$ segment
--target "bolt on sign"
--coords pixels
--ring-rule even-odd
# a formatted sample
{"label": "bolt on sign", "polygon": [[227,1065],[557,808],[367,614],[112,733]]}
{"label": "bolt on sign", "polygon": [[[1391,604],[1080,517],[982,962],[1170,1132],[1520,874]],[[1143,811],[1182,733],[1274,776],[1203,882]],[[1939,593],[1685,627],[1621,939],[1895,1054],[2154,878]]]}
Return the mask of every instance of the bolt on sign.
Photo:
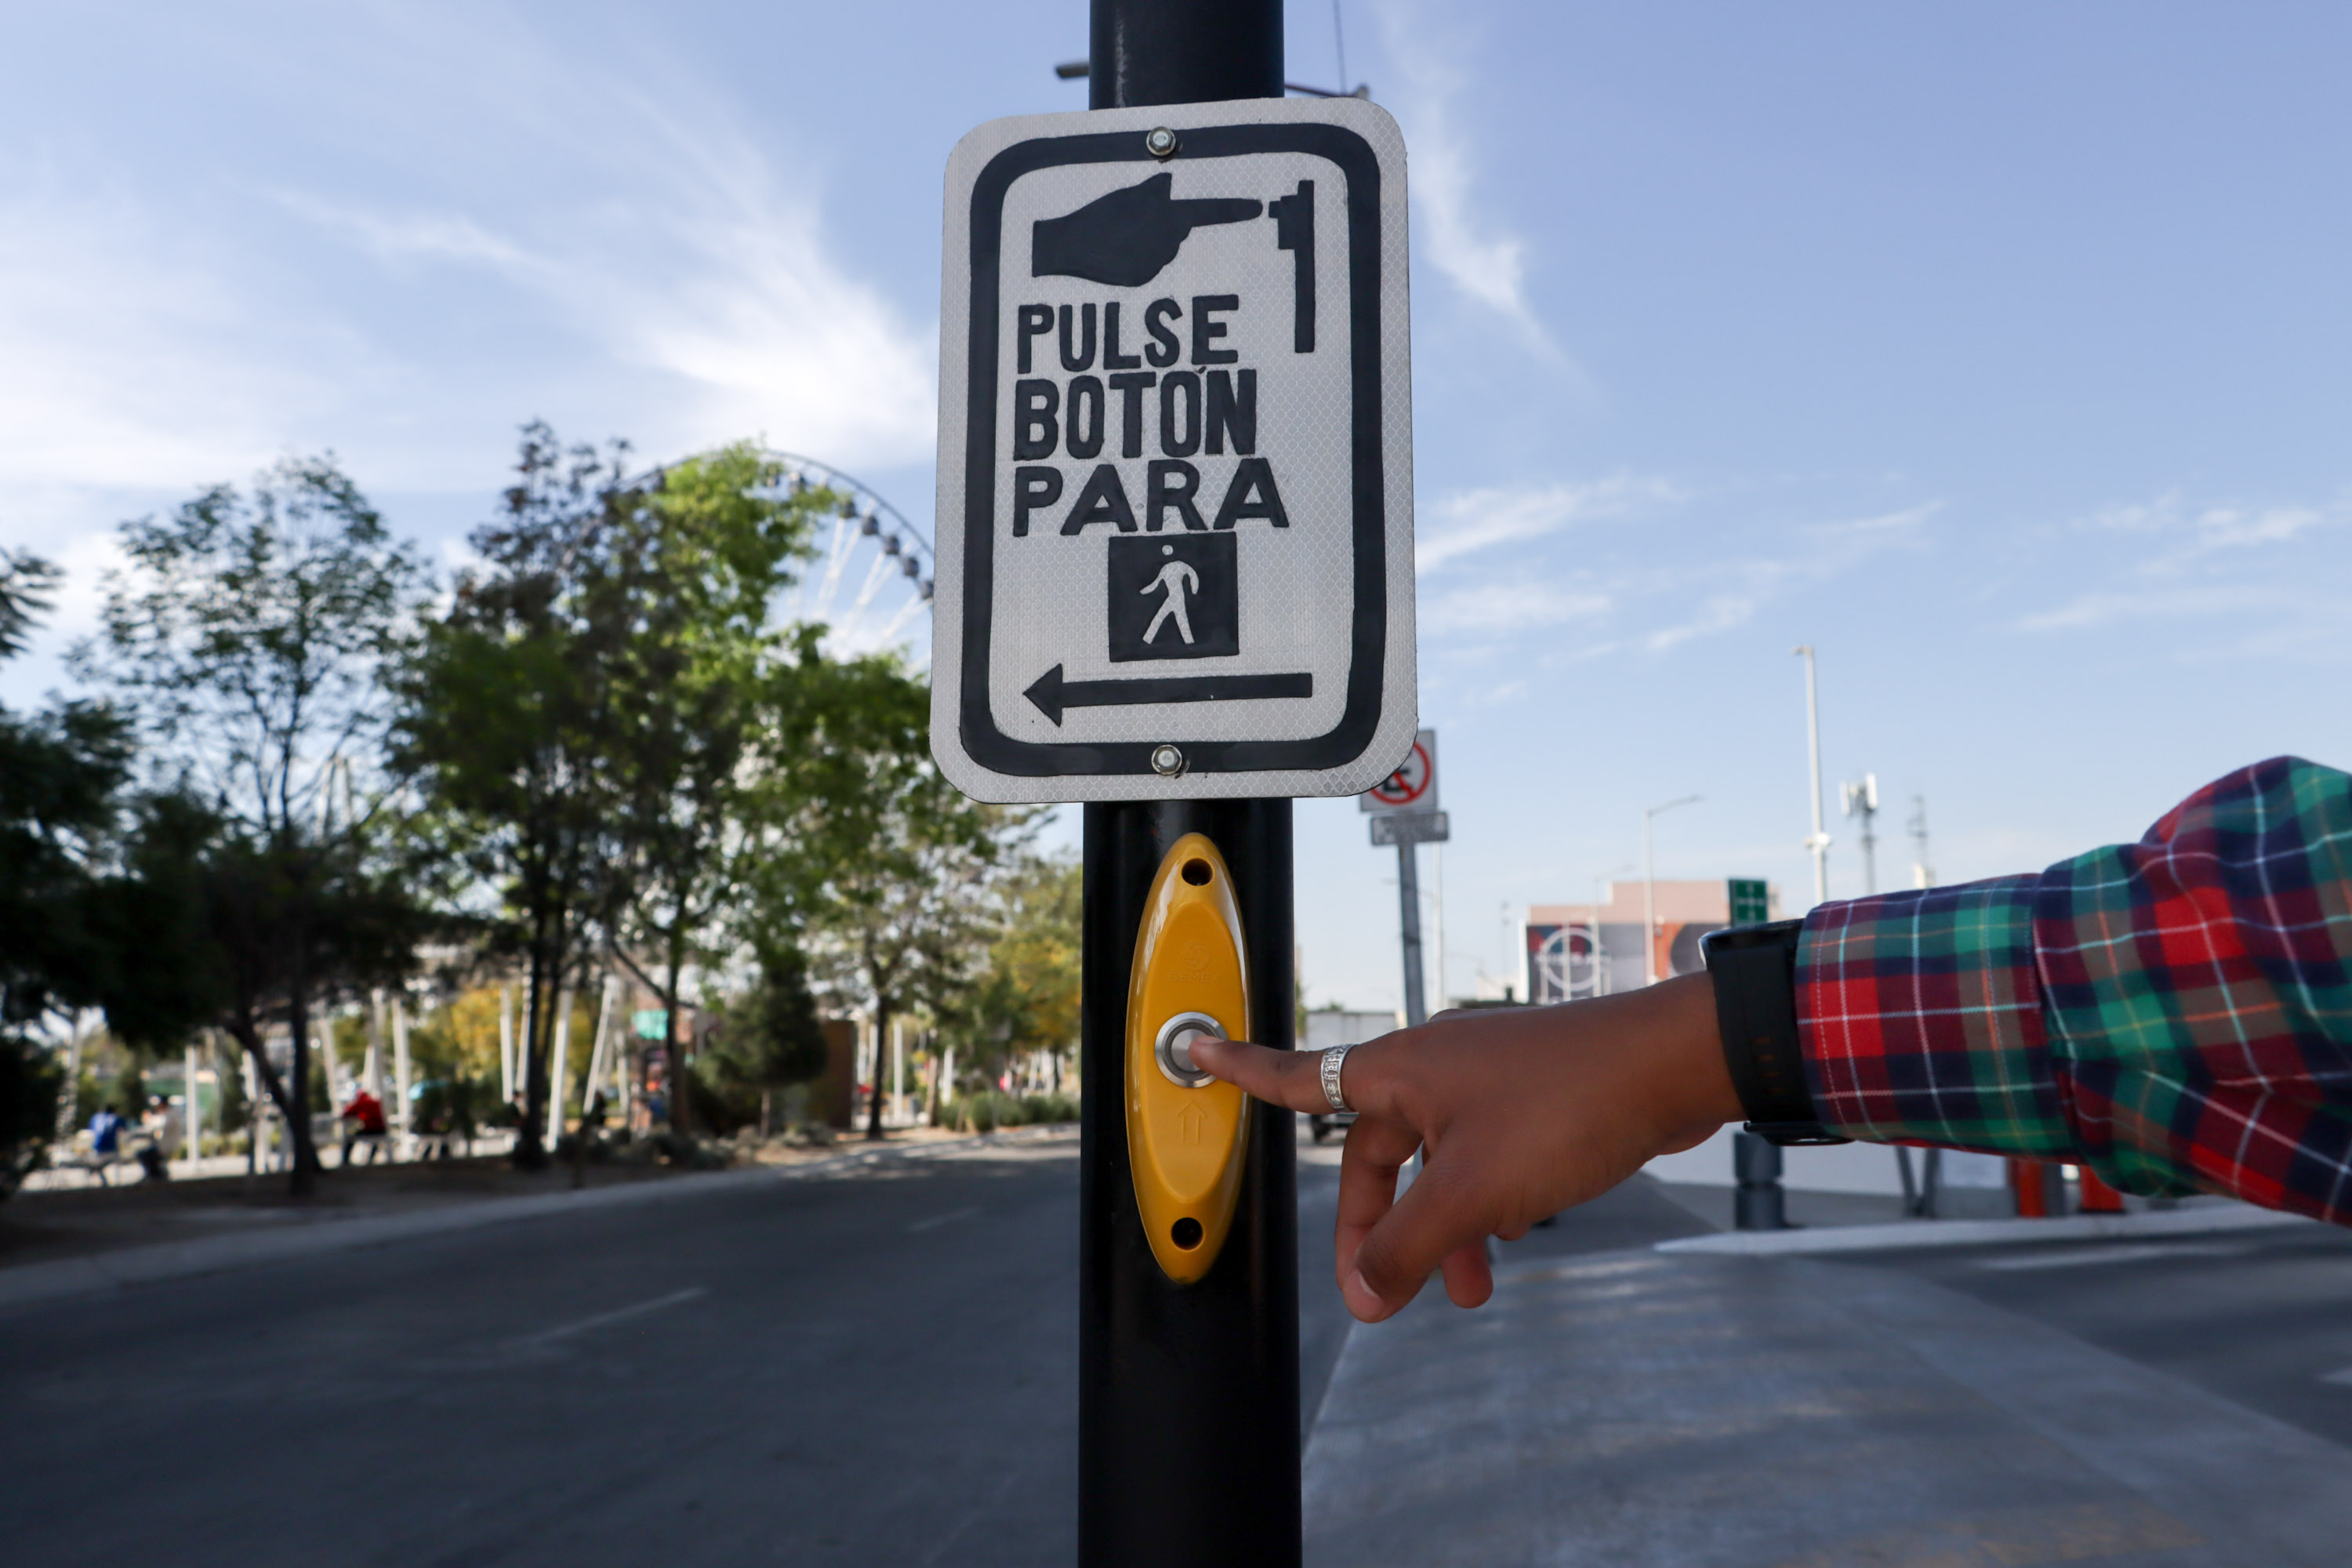
{"label": "bolt on sign", "polygon": [[1006,119],[975,129],[953,152],[947,175],[932,747],[946,776],[977,799],[1013,802],[1357,794],[1384,780],[1410,752],[1416,729],[1404,155],[1395,123],[1375,105],[1351,100],[1238,101]]}

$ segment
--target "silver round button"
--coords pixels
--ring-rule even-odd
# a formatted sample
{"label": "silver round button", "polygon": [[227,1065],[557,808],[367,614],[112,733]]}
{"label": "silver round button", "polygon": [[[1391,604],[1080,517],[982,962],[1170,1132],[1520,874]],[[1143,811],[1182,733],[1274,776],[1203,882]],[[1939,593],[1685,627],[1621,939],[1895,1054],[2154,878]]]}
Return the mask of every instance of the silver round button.
{"label": "silver round button", "polygon": [[1213,1080],[1213,1076],[1194,1063],[1189,1047],[1196,1037],[1227,1038],[1223,1028],[1214,1018],[1202,1013],[1189,1012],[1171,1016],[1161,1025],[1155,1038],[1154,1058],[1165,1077],[1181,1087],[1199,1088]]}

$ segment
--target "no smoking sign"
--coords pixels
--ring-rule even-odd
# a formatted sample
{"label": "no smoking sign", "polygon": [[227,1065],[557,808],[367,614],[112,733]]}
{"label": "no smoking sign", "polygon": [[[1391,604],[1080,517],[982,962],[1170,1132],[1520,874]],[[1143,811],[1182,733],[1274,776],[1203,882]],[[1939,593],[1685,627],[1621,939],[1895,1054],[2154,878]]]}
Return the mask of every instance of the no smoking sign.
{"label": "no smoking sign", "polygon": [[1364,101],[1242,101],[1001,120],[966,136],[948,167],[932,748],[948,777],[974,797],[1006,802],[1358,794],[1391,773],[1415,731],[1404,171],[1402,141],[1387,114]]}
{"label": "no smoking sign", "polygon": [[1435,813],[1439,805],[1436,761],[1437,751],[1434,731],[1420,730],[1404,761],[1388,776],[1359,797],[1361,811],[1376,815]]}

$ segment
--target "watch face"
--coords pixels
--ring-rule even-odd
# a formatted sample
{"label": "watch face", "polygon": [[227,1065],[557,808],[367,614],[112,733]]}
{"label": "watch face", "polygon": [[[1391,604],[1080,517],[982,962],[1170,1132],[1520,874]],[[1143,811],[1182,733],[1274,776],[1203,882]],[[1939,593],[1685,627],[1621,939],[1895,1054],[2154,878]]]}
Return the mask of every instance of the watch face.
{"label": "watch face", "polygon": [[1701,939],[1702,951],[1711,952],[1718,949],[1743,949],[1769,945],[1785,945],[1793,949],[1803,924],[1801,919],[1759,924],[1728,927],[1707,932]]}

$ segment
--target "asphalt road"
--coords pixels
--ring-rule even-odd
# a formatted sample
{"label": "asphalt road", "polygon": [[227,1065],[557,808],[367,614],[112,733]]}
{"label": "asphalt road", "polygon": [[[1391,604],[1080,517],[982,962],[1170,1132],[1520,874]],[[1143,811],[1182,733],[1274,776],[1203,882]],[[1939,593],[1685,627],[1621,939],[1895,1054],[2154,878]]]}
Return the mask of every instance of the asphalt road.
{"label": "asphalt road", "polygon": [[[49,1564],[709,1563],[1051,1564],[1074,1557],[1076,1141],[570,1213],[0,1313],[0,1562]],[[1958,1292],[2352,1448],[2352,1233],[2318,1230],[1878,1254],[1821,1264],[1730,1262],[1679,1291],[1657,1262],[1661,1305],[1746,1323],[1778,1289],[1792,1311],[1901,1310],[1903,1278]],[[1515,1417],[1590,1425],[1570,1406],[1633,1372],[1633,1345],[1604,1316],[1652,1241],[1707,1227],[1662,1189],[1638,1181],[1502,1250],[1509,1299],[1552,1288],[1578,1297],[1521,1302],[1532,1318],[1486,1377],[1446,1373],[1464,1347],[1441,1345],[1404,1394],[1436,1409],[1453,1382],[1483,1431],[1501,1389]],[[1302,1416],[1320,1409],[1348,1326],[1328,1281],[1337,1149],[1301,1148]],[[1696,1462],[1687,1445],[1664,1449],[1588,1510],[1559,1476],[1545,1495],[1580,1538],[1654,1489],[1659,1521],[1683,1517]],[[1509,1313],[1460,1314],[1432,1300],[1360,1346],[1374,1354],[1402,1331],[1495,1341]],[[1385,1557],[1362,1557],[1325,1521],[1323,1561],[1430,1561],[1384,1518]],[[1479,1509],[1470,1475],[1430,1501],[1446,1541]],[[1759,1506],[1752,1455],[1732,1461],[1724,1518]],[[1677,1426],[1648,1373],[1619,1420]],[[1823,1387],[1843,1387],[1853,1324],[1825,1329]],[[1982,1413],[1963,1400],[1948,1413],[1908,1437],[1956,1441]],[[1752,1397],[1758,1373],[1738,1357],[1734,1378],[1700,1403]],[[1542,1489],[1529,1484],[1485,1508],[1489,1531]],[[1691,1370],[1692,1345],[1674,1339],[1654,1376]],[[1453,1453],[1449,1443],[1410,1444],[1412,1468]],[[1979,1489],[2003,1498],[2019,1483],[2004,1470]]]}
{"label": "asphalt road", "polygon": [[[0,1530],[10,1563],[198,1565],[801,1563],[1040,1564],[1075,1556],[1076,1142],[1073,1140],[467,1231],[9,1312],[0,1319]],[[1312,1415],[1344,1337],[1345,1319],[1328,1284],[1336,1153],[1301,1149],[1304,1405]]]}

